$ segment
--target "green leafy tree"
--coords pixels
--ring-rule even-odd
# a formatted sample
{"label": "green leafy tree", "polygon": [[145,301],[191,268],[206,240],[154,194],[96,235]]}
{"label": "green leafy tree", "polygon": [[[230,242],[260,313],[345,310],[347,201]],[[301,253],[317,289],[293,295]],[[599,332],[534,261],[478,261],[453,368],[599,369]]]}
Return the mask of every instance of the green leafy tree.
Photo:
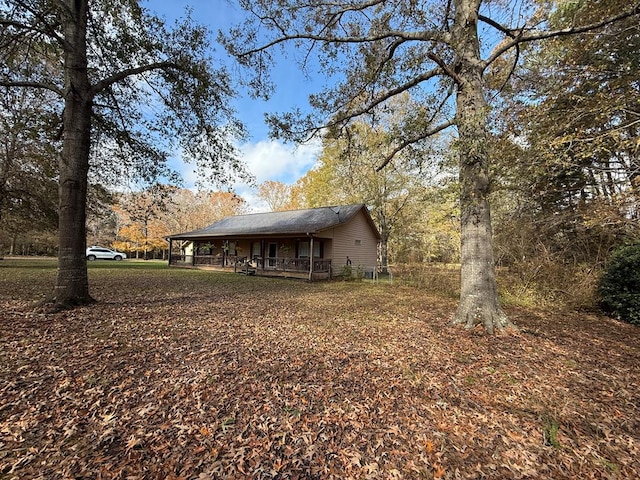
{"label": "green leafy tree", "polygon": [[[406,158],[407,152],[397,156],[387,168],[381,170],[377,169],[380,156],[384,156],[393,146],[388,142],[388,132],[382,127],[376,127],[360,122],[350,126],[346,137],[335,139],[325,137],[323,149],[316,167],[308,172],[303,181],[305,198],[309,206],[314,207],[336,204],[365,203],[371,210],[371,214],[381,235],[381,239],[379,261],[383,271],[387,270],[389,263],[389,251],[399,246],[401,238],[409,236],[411,231],[415,229],[422,218],[418,202],[425,190],[425,177],[420,170],[420,162],[413,158]],[[425,155],[415,155],[420,161]]]}
{"label": "green leafy tree", "polygon": [[[491,155],[489,138],[490,84],[485,74],[493,64],[507,58],[506,66],[516,64],[521,44],[589,31],[638,14],[638,6],[615,12],[592,23],[578,22],[556,30],[546,22],[549,12],[544,6],[536,11],[525,1],[515,5],[476,0],[409,2],[392,0],[317,2],[242,0],[241,5],[251,13],[249,23],[232,31],[225,40],[228,49],[257,74],[250,83],[262,90],[269,83],[263,75],[276,47],[289,43],[307,51],[303,59],[312,58],[311,49],[319,56],[318,68],[338,81],[310,100],[315,112],[301,119],[295,112],[270,118],[275,134],[301,141],[325,127],[336,130],[362,116],[372,115],[388,106],[395,96],[409,91],[420,102],[419,107],[408,112],[397,131],[397,146],[379,163],[381,168],[401,151],[454,125],[457,133],[456,150],[459,156],[461,239],[461,298],[453,321],[469,328],[481,324],[489,333],[512,325],[498,303],[488,198],[490,191],[489,170]],[[581,8],[589,9],[591,2],[580,2]]]}
{"label": "green leafy tree", "polygon": [[[407,253],[412,254],[412,257],[419,261],[423,261],[447,263],[458,263],[460,259],[460,232],[459,225],[458,186],[456,181],[450,177],[446,177],[438,184],[429,188],[420,199],[421,210],[422,214],[421,220],[413,231],[419,235],[412,250],[407,247]],[[419,249],[414,247],[419,245]]]}
{"label": "green leafy tree", "polygon": [[[513,85],[502,92],[499,150],[503,153],[495,159],[495,173],[502,185],[495,195],[500,208],[497,233],[501,260],[510,263],[519,262],[521,267],[529,261],[539,269],[541,258],[547,258],[557,265],[601,265],[615,245],[638,237],[637,211],[640,165],[638,158],[640,95],[638,84],[640,36],[636,18],[630,18],[609,25],[587,36],[555,38],[545,43],[544,48],[531,48],[524,52],[523,66],[517,69]],[[623,9],[627,3],[619,0],[594,2],[590,9],[582,8],[580,2],[557,2],[552,22],[559,27],[573,20],[591,22]]]}
{"label": "green leafy tree", "polygon": [[55,166],[57,141],[55,123],[51,120],[56,116],[51,96],[39,91],[12,90],[0,87],[0,129],[3,133],[0,137],[0,229],[6,238],[0,242],[4,244],[9,237],[12,244],[18,236],[25,236],[29,232],[54,232],[57,221],[57,206],[56,171]]}
{"label": "green leafy tree", "polygon": [[[206,30],[194,24],[188,17],[172,29],[167,28],[162,20],[140,6],[138,1],[82,0],[7,0],[0,3],[0,86],[11,89],[33,89],[50,92],[58,98],[61,115],[61,152],[57,166],[59,185],[59,246],[58,269],[53,296],[55,309],[91,302],[85,257],[87,188],[90,168],[98,169],[104,178],[139,176],[149,183],[172,174],[165,163],[169,153],[179,147],[187,160],[194,160],[203,173],[206,168],[216,180],[225,181],[241,167],[229,138],[243,133],[227,104],[233,92],[227,72],[213,67]],[[110,163],[116,157],[119,161],[118,168],[113,168]]]}

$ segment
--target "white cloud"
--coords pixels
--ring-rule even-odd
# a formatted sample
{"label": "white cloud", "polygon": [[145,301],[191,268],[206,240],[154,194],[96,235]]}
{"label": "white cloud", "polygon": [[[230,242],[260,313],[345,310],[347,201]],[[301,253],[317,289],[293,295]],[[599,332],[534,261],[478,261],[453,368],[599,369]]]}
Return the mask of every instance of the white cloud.
{"label": "white cloud", "polygon": [[[299,146],[287,145],[275,140],[261,140],[256,143],[246,143],[238,147],[241,157],[250,173],[255,177],[256,185],[268,180],[281,182],[287,184],[293,184],[307,172],[315,163],[322,147],[319,141]],[[256,212],[269,210],[267,205],[257,198],[256,190],[243,182],[232,185],[233,190],[239,195],[246,200],[250,210]],[[197,178],[193,166],[174,159],[172,166],[181,172],[186,188],[193,188]]]}
{"label": "white cloud", "polygon": [[241,155],[251,172],[256,178],[257,183],[261,183],[267,180],[280,181],[287,184],[292,184],[305,174],[315,163],[321,147],[319,141],[295,147],[283,144],[275,140],[262,140],[256,143],[245,144],[240,147]]}
{"label": "white cloud", "polygon": [[[246,164],[248,169],[254,176],[258,185],[266,180],[278,181],[287,184],[293,184],[307,172],[315,163],[321,148],[320,142],[315,142],[299,146],[289,146],[275,140],[262,140],[256,143],[246,143],[239,148],[242,158]],[[240,196],[246,200],[250,210],[253,212],[268,211],[266,203],[257,198],[256,190],[245,184],[235,184],[234,189]]]}
{"label": "white cloud", "polygon": [[235,193],[246,201],[250,213],[258,213],[271,211],[267,203],[257,197],[256,190],[246,185],[241,185],[234,188]]}

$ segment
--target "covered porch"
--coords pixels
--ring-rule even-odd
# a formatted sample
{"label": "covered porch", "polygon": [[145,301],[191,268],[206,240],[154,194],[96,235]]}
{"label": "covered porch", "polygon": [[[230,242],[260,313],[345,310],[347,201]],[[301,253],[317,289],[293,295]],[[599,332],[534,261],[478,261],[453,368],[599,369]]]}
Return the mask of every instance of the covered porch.
{"label": "covered porch", "polygon": [[311,281],[331,278],[332,260],[324,254],[331,251],[331,240],[312,237],[281,237],[279,238],[242,238],[188,239],[182,240],[174,238],[169,238],[169,266],[208,269],[235,272],[250,275],[289,277],[306,279]]}

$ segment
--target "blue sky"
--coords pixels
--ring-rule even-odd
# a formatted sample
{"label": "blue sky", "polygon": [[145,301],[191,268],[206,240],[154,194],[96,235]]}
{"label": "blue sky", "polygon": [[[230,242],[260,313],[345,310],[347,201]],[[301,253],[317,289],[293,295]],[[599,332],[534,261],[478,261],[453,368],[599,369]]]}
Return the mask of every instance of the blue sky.
{"label": "blue sky", "polygon": [[[241,92],[234,104],[238,117],[247,127],[250,137],[246,143],[238,146],[245,162],[259,184],[267,179],[292,184],[312,167],[319,152],[319,144],[296,146],[268,138],[268,129],[264,121],[264,113],[284,112],[297,107],[304,110],[308,108],[308,95],[321,89],[323,82],[311,80],[301,72],[292,59],[280,59],[272,73],[272,77],[277,87],[270,101],[253,99],[245,92]],[[241,22],[244,12],[233,1],[221,0],[147,0],[144,5],[158,15],[166,18],[170,26],[177,17],[184,16],[187,7],[193,8],[192,16],[196,21],[209,27],[215,36],[219,30],[224,30]],[[255,192],[248,185],[238,184],[233,186],[235,191],[248,201],[250,208],[254,211],[263,210],[267,207],[256,199]],[[176,161],[175,166],[181,170],[187,186],[192,185],[195,179],[191,167]],[[235,64],[220,45],[215,44],[214,58],[218,58],[234,69]]]}

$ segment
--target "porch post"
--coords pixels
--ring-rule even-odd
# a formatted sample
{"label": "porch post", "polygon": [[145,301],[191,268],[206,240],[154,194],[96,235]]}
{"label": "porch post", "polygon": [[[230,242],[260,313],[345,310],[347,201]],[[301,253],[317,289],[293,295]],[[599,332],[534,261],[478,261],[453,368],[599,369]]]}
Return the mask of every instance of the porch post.
{"label": "porch post", "polygon": [[310,258],[309,277],[309,281],[312,281],[313,270],[314,260],[314,238],[312,235],[310,238]]}
{"label": "porch post", "polygon": [[172,240],[170,237],[169,242],[169,246],[168,253],[169,257],[168,261],[168,265],[171,265],[172,253]]}

